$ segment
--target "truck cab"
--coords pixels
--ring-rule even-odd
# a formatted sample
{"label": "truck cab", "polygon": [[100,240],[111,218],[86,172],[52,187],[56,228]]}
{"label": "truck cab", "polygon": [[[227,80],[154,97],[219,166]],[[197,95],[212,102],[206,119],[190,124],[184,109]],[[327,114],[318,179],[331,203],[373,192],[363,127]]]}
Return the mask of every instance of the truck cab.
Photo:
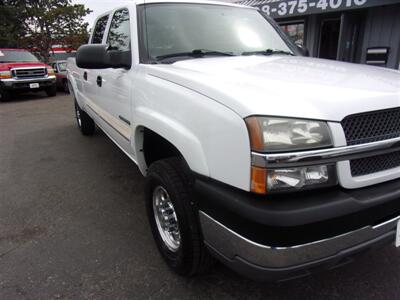
{"label": "truck cab", "polygon": [[53,68],[48,65],[41,62],[31,53],[29,51],[22,49],[10,49],[0,48],[0,101],[6,101],[10,99],[13,94],[20,92],[30,92],[45,91],[50,98],[56,95],[56,80]]}
{"label": "truck cab", "polygon": [[93,135],[98,125],[137,166],[146,179],[145,196],[148,220],[157,246],[168,265],[177,273],[190,276],[206,272],[217,259],[238,272],[256,280],[277,280],[302,277],[321,269],[330,269],[346,263],[357,254],[390,243],[395,244],[400,214],[400,73],[392,70],[307,57],[289,40],[272,19],[256,9],[228,3],[189,0],[184,2],[151,0],[144,2],[130,2],[98,17],[89,44],[78,48],[76,59],[68,59],[68,80],[74,100],[78,127],[84,135]]}
{"label": "truck cab", "polygon": [[58,89],[60,89],[66,93],[69,93],[69,89],[67,77],[67,61],[65,60],[60,60],[50,63],[50,65],[54,70],[56,78],[57,86]]}

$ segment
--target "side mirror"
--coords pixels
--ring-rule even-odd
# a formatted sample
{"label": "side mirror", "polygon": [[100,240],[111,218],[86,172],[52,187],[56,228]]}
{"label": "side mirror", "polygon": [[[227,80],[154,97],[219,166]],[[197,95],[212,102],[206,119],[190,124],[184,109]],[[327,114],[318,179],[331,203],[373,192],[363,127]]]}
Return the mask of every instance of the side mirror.
{"label": "side mirror", "polygon": [[130,69],[132,64],[131,59],[131,51],[121,51],[109,50],[109,45],[99,44],[87,44],[89,45],[84,45],[79,48],[76,55],[76,63],[79,68],[90,69],[120,68]]}
{"label": "side mirror", "polygon": [[310,56],[310,52],[309,52],[308,48],[301,44],[297,43],[295,43],[300,52],[305,56],[308,57]]}

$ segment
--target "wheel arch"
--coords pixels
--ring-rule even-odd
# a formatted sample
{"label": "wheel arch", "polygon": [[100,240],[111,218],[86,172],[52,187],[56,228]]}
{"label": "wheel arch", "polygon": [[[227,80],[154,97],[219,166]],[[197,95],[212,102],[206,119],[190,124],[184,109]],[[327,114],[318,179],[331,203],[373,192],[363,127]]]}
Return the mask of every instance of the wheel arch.
{"label": "wheel arch", "polygon": [[200,142],[194,134],[186,128],[172,119],[164,120],[160,117],[153,117],[151,121],[144,121],[137,125],[134,131],[134,146],[138,166],[142,173],[146,176],[148,167],[155,161],[166,158],[176,156],[183,158],[191,170],[205,176],[209,176],[209,172],[205,156]]}

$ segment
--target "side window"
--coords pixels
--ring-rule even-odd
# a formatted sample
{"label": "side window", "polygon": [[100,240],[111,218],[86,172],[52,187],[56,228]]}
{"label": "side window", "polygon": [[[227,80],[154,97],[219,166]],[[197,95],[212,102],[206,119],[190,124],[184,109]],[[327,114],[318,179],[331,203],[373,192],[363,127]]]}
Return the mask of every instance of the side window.
{"label": "side window", "polygon": [[111,50],[122,51],[129,51],[131,46],[130,43],[130,26],[129,11],[126,9],[121,9],[123,10],[116,11],[111,22],[110,31],[109,29],[108,39],[107,43],[109,44]]}
{"label": "side window", "polygon": [[108,15],[102,17],[97,21],[93,34],[91,43],[94,44],[101,44],[102,42],[103,37],[107,24],[109,16]]}

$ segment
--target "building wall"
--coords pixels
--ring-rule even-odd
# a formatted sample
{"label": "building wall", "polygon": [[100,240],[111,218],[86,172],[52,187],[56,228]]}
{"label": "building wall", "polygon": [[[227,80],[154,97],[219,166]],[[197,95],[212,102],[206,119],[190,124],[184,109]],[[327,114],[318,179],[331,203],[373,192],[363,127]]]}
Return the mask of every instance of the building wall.
{"label": "building wall", "polygon": [[[367,49],[373,47],[390,47],[389,59],[387,65],[388,68],[400,69],[399,62],[400,64],[400,4],[397,4],[352,11],[348,12],[344,12],[341,14],[350,15],[356,13],[362,16],[361,28],[359,45],[353,62],[366,64]],[[315,14],[300,18],[292,18],[298,20],[305,19],[306,25],[305,44],[309,50],[311,56],[318,57],[320,34],[321,19],[330,15],[324,14]],[[342,25],[346,26],[346,22]]]}
{"label": "building wall", "polygon": [[388,5],[390,6],[377,7],[368,9],[364,37],[362,46],[361,63],[366,63],[366,53],[368,48],[373,47],[390,47],[389,59],[387,67],[398,69],[399,68],[400,50],[400,5]]}

